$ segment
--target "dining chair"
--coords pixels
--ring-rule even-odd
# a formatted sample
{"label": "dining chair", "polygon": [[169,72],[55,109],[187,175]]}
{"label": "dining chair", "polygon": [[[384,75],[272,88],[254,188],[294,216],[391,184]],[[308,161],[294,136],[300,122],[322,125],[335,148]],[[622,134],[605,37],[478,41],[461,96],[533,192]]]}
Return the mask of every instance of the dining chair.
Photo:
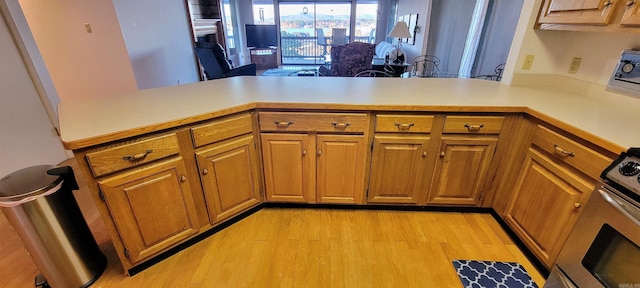
{"label": "dining chair", "polygon": [[342,45],[346,43],[347,43],[346,34],[346,28],[332,28],[332,41],[331,45],[334,46]]}
{"label": "dining chair", "polygon": [[414,58],[411,64],[412,68],[411,73],[410,72],[411,77],[438,77],[438,71],[439,71],[438,67],[440,60],[438,57],[430,55],[422,55]]}
{"label": "dining chair", "polygon": [[393,77],[393,75],[383,71],[377,70],[364,70],[366,71],[362,71],[354,75],[354,77]]}
{"label": "dining chair", "polygon": [[316,28],[317,45],[321,46],[323,47],[323,51],[321,55],[324,59],[324,56],[328,55],[327,46],[329,46],[330,45],[325,37],[324,32],[322,28]]}
{"label": "dining chair", "polygon": [[501,81],[502,75],[505,67],[505,63],[503,63],[496,66],[494,74],[489,74],[472,76],[471,78],[481,79],[495,81]]}

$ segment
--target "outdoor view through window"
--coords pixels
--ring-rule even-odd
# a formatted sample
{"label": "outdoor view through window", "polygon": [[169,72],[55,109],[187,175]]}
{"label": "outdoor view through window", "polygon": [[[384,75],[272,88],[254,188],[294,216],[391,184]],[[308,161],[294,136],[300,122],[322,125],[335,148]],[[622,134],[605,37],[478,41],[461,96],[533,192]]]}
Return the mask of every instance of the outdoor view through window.
{"label": "outdoor view through window", "polygon": [[[253,6],[254,24],[275,24],[279,21],[281,36],[280,47],[283,64],[322,64],[330,53],[331,45],[353,41],[374,43],[377,17],[377,1],[358,1],[356,5],[356,15],[351,15],[351,2],[338,3],[308,2],[303,3],[295,2],[279,2],[279,19],[275,19],[274,4],[256,1]],[[350,28],[352,20],[355,24],[353,34]]]}

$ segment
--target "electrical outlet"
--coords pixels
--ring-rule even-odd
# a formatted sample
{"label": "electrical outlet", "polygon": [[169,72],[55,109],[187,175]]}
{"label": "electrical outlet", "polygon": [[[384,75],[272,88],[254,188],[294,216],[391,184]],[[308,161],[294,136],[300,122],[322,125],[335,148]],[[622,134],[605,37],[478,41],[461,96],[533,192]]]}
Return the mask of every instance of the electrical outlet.
{"label": "electrical outlet", "polygon": [[92,33],[92,28],[90,24],[88,23],[84,23],[84,27],[86,32],[88,33]]}
{"label": "electrical outlet", "polygon": [[525,58],[522,68],[522,70],[530,70],[532,66],[534,58],[534,55],[526,55]]}
{"label": "electrical outlet", "polygon": [[580,66],[582,58],[576,57],[574,57],[571,63],[568,73],[575,74],[576,74]]}

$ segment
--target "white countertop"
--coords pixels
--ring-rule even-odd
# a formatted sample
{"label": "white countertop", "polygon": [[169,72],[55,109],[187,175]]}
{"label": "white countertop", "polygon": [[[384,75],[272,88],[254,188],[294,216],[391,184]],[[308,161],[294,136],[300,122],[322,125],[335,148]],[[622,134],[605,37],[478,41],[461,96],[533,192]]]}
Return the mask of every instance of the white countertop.
{"label": "white countertop", "polygon": [[422,78],[403,79],[399,78],[285,77],[235,77],[190,84],[138,91],[134,93],[104,98],[61,103],[58,109],[62,140],[67,149],[76,149],[186,124],[253,108],[343,109],[348,110],[437,111],[526,112],[583,137],[587,135],[587,140],[600,142],[607,149],[614,150],[640,146],[640,133],[636,132],[634,119],[640,114],[640,99],[627,96],[608,93],[596,97],[549,88],[536,88],[506,85],[498,82],[474,79]]}

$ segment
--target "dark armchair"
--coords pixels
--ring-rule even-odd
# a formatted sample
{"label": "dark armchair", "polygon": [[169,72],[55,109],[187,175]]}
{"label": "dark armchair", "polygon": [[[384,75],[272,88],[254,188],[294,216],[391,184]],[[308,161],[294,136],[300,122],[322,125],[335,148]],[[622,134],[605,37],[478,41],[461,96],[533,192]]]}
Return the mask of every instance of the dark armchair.
{"label": "dark armchair", "polygon": [[331,67],[330,71],[319,71],[326,75],[335,76],[352,77],[363,71],[372,69],[372,62],[375,51],[375,44],[359,42],[353,42],[346,44],[332,47],[331,54]]}
{"label": "dark armchair", "polygon": [[204,68],[206,76],[208,80],[230,77],[237,76],[256,76],[256,64],[254,63],[234,68],[230,64],[226,57],[226,53],[220,44],[214,43],[208,43],[196,42],[195,45],[196,54],[198,57],[201,64]]}

